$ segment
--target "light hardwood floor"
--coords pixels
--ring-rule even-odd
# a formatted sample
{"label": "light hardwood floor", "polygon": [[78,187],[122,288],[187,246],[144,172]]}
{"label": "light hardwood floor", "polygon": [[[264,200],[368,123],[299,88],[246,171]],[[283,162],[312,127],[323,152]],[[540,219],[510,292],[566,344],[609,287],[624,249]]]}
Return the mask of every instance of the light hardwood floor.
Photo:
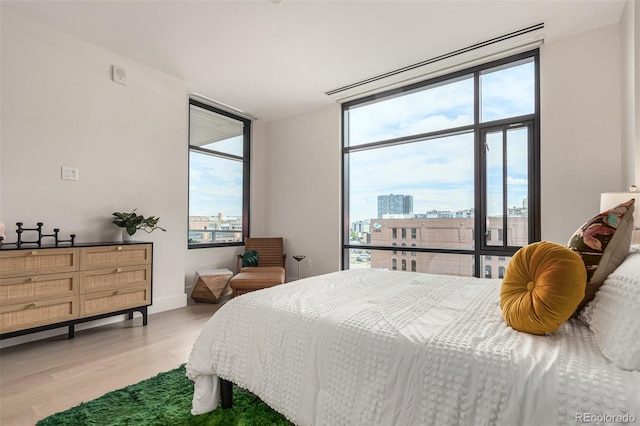
{"label": "light hardwood floor", "polygon": [[221,305],[198,303],[183,308],[150,315],[147,327],[143,327],[141,318],[106,325],[86,330],[76,331],[75,338],[70,340],[65,335],[0,349],[0,426],[30,426],[51,414],[76,406],[81,402],[94,399],[110,391],[121,388],[177,367],[186,362],[194,342],[205,323]]}

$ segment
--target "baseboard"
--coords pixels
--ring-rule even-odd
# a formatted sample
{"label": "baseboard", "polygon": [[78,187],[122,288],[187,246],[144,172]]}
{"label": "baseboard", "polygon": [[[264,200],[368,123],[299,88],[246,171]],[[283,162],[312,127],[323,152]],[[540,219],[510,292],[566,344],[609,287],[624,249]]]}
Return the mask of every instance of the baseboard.
{"label": "baseboard", "polygon": [[162,298],[153,297],[153,303],[148,309],[148,313],[152,314],[175,309],[181,308],[187,306],[187,294],[183,294],[175,295]]}

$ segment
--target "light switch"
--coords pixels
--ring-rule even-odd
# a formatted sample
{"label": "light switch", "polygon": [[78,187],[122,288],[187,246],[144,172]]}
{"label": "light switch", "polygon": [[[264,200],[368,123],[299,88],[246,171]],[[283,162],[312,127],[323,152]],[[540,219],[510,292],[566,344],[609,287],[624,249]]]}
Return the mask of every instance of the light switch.
{"label": "light switch", "polygon": [[76,168],[64,166],[62,166],[61,177],[62,180],[67,180],[78,181],[79,177],[79,170]]}

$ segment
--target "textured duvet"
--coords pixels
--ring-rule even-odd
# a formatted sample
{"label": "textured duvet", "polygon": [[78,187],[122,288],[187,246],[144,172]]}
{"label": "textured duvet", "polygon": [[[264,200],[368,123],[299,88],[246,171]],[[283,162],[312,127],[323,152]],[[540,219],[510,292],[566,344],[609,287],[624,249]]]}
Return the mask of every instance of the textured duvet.
{"label": "textured duvet", "polygon": [[625,371],[613,366],[600,352],[589,329],[577,320],[571,319],[549,338],[514,331],[502,321],[499,305],[500,280],[495,280],[368,269],[343,271],[302,280],[243,295],[228,302],[209,320],[195,343],[187,365],[187,375],[195,384],[192,413],[199,414],[216,409],[219,400],[218,377],[229,380],[253,393],[297,425],[559,425],[583,423],[587,418],[622,423],[633,416],[640,423],[640,373]]}

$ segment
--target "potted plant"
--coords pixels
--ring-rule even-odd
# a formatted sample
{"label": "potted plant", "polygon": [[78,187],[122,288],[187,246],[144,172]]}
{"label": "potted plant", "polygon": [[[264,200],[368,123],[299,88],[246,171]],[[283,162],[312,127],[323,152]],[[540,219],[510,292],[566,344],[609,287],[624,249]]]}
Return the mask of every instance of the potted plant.
{"label": "potted plant", "polygon": [[145,217],[142,215],[135,214],[136,209],[134,209],[131,213],[119,212],[114,212],[113,215],[116,218],[112,222],[119,227],[123,228],[123,237],[130,237],[134,235],[137,230],[142,230],[148,233],[150,233],[157,229],[164,231],[167,230],[157,225],[160,217],[151,216]]}

